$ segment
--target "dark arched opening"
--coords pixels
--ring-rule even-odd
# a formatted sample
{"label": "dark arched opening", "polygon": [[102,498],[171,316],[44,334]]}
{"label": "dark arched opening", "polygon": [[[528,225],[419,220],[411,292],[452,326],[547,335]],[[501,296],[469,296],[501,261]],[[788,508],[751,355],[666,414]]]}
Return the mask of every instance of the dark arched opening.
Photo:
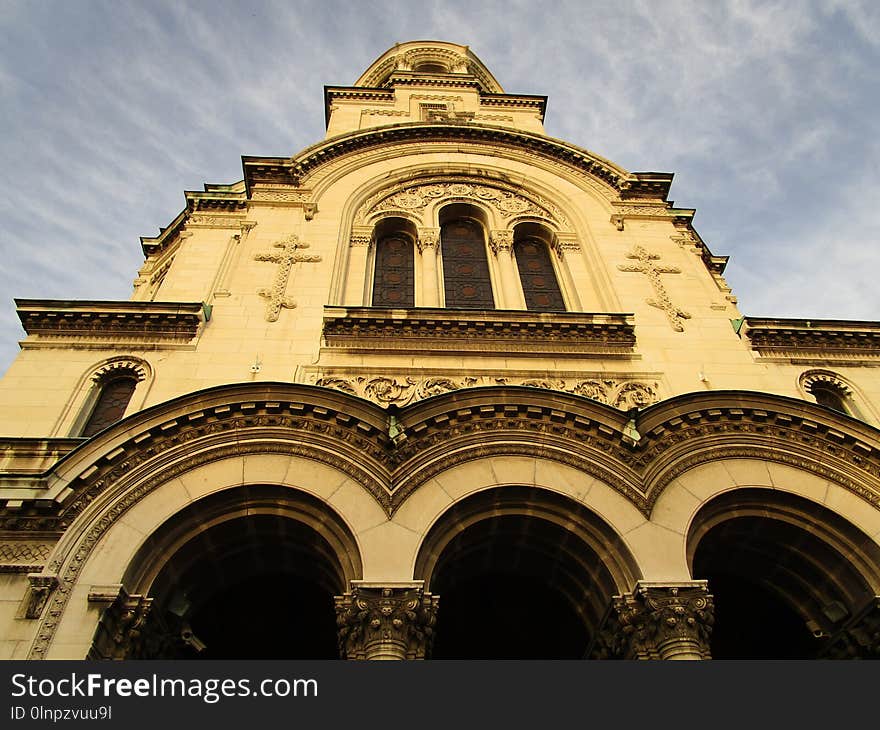
{"label": "dark arched opening", "polygon": [[438,659],[583,659],[612,597],[618,590],[615,576],[632,575],[621,541],[592,513],[565,497],[534,488],[506,487],[486,491],[462,501],[446,513],[428,533],[417,561],[415,577],[425,577],[432,592],[441,597],[433,656]]}
{"label": "dark arched opening", "polygon": [[148,593],[152,603],[142,642],[138,642],[137,658],[240,659],[338,659],[333,597],[344,592],[350,579],[360,577],[360,562],[349,530],[319,500],[293,490],[267,486],[233,489],[199,501],[169,520],[144,546],[129,572],[133,589]]}
{"label": "dark arched opening", "polygon": [[712,501],[699,512],[690,533],[693,578],[708,580],[715,606],[715,619],[711,642],[712,657],[718,659],[807,659],[824,657],[860,612],[872,600],[874,593],[860,566],[861,557],[876,551],[868,539],[830,510],[793,495],[745,488]]}

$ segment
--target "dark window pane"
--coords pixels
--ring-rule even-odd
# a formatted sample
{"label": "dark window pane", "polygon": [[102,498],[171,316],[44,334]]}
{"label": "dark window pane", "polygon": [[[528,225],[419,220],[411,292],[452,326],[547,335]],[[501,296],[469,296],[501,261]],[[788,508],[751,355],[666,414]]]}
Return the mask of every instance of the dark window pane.
{"label": "dark window pane", "polygon": [[482,229],[476,222],[463,219],[449,222],[441,227],[441,251],[442,255],[446,306],[454,308],[495,309]]}
{"label": "dark window pane", "polygon": [[565,305],[555,275],[547,246],[539,240],[527,238],[518,241],[513,245],[527,309],[537,311],[565,311]]}
{"label": "dark window pane", "polygon": [[811,392],[817,403],[824,406],[844,413],[848,412],[842,396],[830,387],[823,387],[815,385],[811,388]]}
{"label": "dark window pane", "polygon": [[98,399],[82,433],[83,436],[91,436],[116,422],[122,418],[135,389],[137,382],[132,376],[114,379],[104,384]]}
{"label": "dark window pane", "polygon": [[381,239],[377,243],[372,304],[376,306],[395,307],[414,307],[414,263],[413,246],[407,237],[392,234]]}

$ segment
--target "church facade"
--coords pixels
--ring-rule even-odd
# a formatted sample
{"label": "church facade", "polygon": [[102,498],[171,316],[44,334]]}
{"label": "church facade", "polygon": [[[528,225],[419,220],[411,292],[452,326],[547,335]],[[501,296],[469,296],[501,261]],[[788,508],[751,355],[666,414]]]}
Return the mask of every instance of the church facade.
{"label": "church facade", "polygon": [[713,254],[692,225],[694,211],[669,202],[670,173],[636,173],[543,132],[545,97],[506,93],[469,47],[418,40],[389,49],[350,87],[325,87],[326,139],[288,158],[243,157],[243,181],[186,193],[186,207],[158,236],[141,239],[145,258],[129,301],[15,300],[27,338],[0,386],[0,658],[543,658],[878,657],[880,646],[880,323],[744,317],[723,275],[727,258]]}

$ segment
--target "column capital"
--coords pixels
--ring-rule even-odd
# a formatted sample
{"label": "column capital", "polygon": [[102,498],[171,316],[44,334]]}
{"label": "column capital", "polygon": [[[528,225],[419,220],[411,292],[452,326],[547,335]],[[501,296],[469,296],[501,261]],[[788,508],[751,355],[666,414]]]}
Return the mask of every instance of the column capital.
{"label": "column capital", "polygon": [[496,256],[502,251],[511,252],[513,245],[513,231],[508,229],[496,229],[490,231],[489,240],[491,249]]}
{"label": "column capital", "polygon": [[418,235],[417,246],[420,253],[421,253],[426,249],[432,249],[436,251],[440,242],[440,228],[431,228],[421,227],[416,230]]}
{"label": "column capital", "polygon": [[593,656],[650,659],[710,659],[709,640],[714,620],[714,603],[706,581],[694,581],[667,583],[639,581],[633,591],[614,597],[608,621],[594,643]]}
{"label": "column capital", "polygon": [[347,659],[423,659],[429,654],[433,643],[439,597],[424,592],[424,581],[401,583],[374,583],[352,580],[350,591],[335,599],[340,655]]}
{"label": "column capital", "polygon": [[[102,613],[89,654],[87,659],[122,660],[138,653],[143,629],[149,615],[153,599],[139,594],[130,595],[120,586],[117,595]],[[106,603],[113,595],[90,593],[90,603]]]}

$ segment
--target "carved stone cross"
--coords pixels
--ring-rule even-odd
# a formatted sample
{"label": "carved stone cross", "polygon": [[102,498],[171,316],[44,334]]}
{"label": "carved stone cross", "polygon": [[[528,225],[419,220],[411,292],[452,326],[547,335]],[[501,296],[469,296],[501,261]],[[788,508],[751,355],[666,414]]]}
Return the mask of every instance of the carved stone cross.
{"label": "carved stone cross", "polygon": [[271,288],[260,288],[257,293],[267,299],[266,320],[270,322],[277,321],[281,308],[296,308],[296,302],[285,296],[293,264],[299,262],[320,262],[323,258],[318,255],[304,255],[296,252],[300,249],[308,248],[309,244],[299,242],[296,235],[292,234],[286,238],[272,245],[275,249],[282,249],[277,253],[273,251],[255,254],[254,259],[258,261],[267,261],[279,264],[273,283]]}
{"label": "carved stone cross", "polygon": [[625,265],[617,265],[620,271],[644,273],[649,279],[657,297],[645,300],[648,304],[663,310],[666,314],[672,327],[675,331],[682,332],[684,328],[680,320],[692,318],[690,314],[680,309],[673,304],[660,278],[660,274],[673,273],[681,273],[681,269],[673,266],[659,266],[654,263],[661,256],[649,252],[641,246],[635,246],[627,258],[638,260],[639,264]]}

